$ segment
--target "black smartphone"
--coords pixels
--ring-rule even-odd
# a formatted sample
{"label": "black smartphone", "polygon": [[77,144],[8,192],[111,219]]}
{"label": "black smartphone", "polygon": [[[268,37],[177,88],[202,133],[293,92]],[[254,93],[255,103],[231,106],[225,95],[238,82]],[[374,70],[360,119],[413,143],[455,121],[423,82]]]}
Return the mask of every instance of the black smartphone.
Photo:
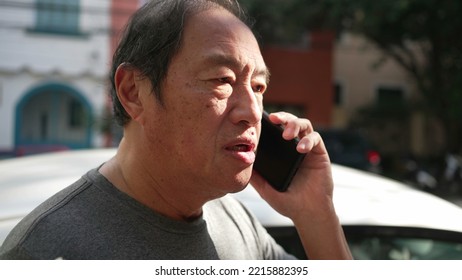
{"label": "black smartphone", "polygon": [[263,115],[261,125],[261,133],[259,143],[257,148],[256,157],[253,168],[277,190],[281,192],[286,191],[305,156],[305,154],[300,153],[295,149],[299,140],[298,138],[291,140],[286,140],[282,137],[283,127],[279,125],[274,124],[269,120],[268,113],[264,112]]}

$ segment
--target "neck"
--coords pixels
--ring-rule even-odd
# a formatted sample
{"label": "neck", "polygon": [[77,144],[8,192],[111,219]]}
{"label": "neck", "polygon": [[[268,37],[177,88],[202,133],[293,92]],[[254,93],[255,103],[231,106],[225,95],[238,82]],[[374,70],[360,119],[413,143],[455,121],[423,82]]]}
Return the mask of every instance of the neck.
{"label": "neck", "polygon": [[[123,139],[116,155],[116,156],[104,164],[100,169],[100,173],[108,179],[115,187],[151,209],[163,215],[176,220],[180,220],[189,221],[200,217],[202,213],[202,206],[209,200],[197,197],[189,191],[184,190],[184,185],[177,181],[178,175],[173,178],[166,178],[160,175],[165,172],[154,172],[158,170],[154,164],[147,164],[153,157],[149,155],[132,151],[132,147],[136,147],[138,145],[127,145]],[[142,160],[148,157],[148,161]]]}

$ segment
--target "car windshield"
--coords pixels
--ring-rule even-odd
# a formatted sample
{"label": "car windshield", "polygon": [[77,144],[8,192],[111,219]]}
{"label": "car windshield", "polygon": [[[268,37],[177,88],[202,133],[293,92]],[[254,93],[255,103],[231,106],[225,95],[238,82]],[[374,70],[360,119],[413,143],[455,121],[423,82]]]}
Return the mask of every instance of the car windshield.
{"label": "car windshield", "polygon": [[[344,226],[344,231],[354,259],[361,260],[458,260],[462,259],[462,233],[419,228],[397,227],[371,226]],[[266,229],[280,245],[288,252],[300,259],[307,259],[304,250],[295,228],[291,227],[270,227]]]}
{"label": "car windshield", "polygon": [[389,237],[368,237],[349,239],[348,242],[355,259],[370,260],[454,260],[458,260],[462,259],[462,243],[458,242],[433,240],[429,238],[411,238]]}
{"label": "car windshield", "polygon": [[450,231],[425,228],[380,226],[372,226],[344,226],[344,231],[353,254],[356,259],[404,260],[439,260],[462,259],[462,233]]}

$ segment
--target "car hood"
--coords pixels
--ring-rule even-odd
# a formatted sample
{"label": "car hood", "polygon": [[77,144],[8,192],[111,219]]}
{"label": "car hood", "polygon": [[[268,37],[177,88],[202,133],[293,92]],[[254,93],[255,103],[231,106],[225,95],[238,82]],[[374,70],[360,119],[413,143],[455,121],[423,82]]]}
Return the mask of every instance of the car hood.
{"label": "car hood", "polygon": [[[334,204],[342,225],[371,225],[421,227],[457,231],[462,232],[462,208],[430,194],[418,191],[398,182],[369,173],[340,166],[333,164],[333,175],[335,187],[334,194]],[[43,155],[39,155],[0,161],[0,228],[0,244],[4,237],[4,228],[10,228],[28,213],[46,199],[63,188],[74,182],[90,169],[97,167],[115,155],[116,149],[96,149],[92,150],[68,151]],[[243,191],[233,195],[251,210],[264,226],[292,226],[291,220],[279,214],[266,203],[250,185]]]}
{"label": "car hood", "polygon": [[374,174],[339,166],[334,166],[333,176],[335,184],[334,199],[336,210],[341,220],[344,225],[368,224],[390,226],[422,227],[458,231],[462,232],[462,208],[454,204],[436,196],[413,188],[409,186],[387,178]]}
{"label": "car hood", "polygon": [[65,187],[71,184],[92,168],[97,167],[112,157],[116,153],[115,149],[94,149],[96,150],[68,151],[22,157],[0,161],[0,205],[0,221],[11,218],[18,217],[22,217],[49,197]]}
{"label": "car hood", "polygon": [[[420,191],[399,182],[371,173],[333,164],[332,166],[334,183],[334,205],[342,225],[381,226],[428,228],[462,232],[462,208],[452,203],[431,194]],[[248,207],[265,226],[292,226],[293,224],[291,220],[279,214],[260,198],[257,192],[250,186],[243,191],[234,195]]]}

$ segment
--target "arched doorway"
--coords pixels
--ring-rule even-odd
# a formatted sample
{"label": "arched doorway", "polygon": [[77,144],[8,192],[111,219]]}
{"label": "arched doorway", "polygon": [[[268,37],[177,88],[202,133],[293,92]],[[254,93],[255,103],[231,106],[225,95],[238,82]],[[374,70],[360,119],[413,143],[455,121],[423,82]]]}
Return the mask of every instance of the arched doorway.
{"label": "arched doorway", "polygon": [[70,86],[62,84],[46,84],[33,89],[21,99],[16,108],[16,122],[15,145],[18,154],[28,154],[54,150],[86,148],[91,147],[91,133],[92,111],[89,103],[80,93]]}

